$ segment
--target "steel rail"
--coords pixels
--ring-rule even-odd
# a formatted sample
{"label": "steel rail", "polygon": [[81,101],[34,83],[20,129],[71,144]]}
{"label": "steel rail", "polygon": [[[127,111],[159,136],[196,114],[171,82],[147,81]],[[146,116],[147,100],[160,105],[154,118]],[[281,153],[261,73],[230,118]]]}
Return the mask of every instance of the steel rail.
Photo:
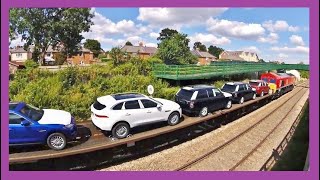
{"label": "steel rail", "polygon": [[[256,123],[247,129],[230,140],[226,142],[218,147],[212,150],[197,158],[190,162],[185,164],[185,165],[178,167],[180,168],[175,169],[175,171],[179,171],[187,169],[189,167],[202,161],[211,155],[225,147],[236,140],[240,137],[247,133],[248,132],[262,122],[270,115],[267,115],[262,118]],[[297,94],[305,88],[300,88],[296,93],[291,96],[284,102],[275,108],[276,109],[277,109],[283,106]]]}

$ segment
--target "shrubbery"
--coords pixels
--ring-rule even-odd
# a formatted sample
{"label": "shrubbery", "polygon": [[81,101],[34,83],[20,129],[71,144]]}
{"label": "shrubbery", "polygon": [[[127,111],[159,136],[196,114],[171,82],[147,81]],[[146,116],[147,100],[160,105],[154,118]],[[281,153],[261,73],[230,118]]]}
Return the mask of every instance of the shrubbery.
{"label": "shrubbery", "polygon": [[74,115],[78,121],[85,120],[90,117],[90,106],[97,97],[114,93],[131,92],[137,92],[147,94],[147,86],[150,84],[154,86],[155,90],[153,97],[158,97],[173,100],[175,94],[179,88],[177,87],[170,87],[167,82],[154,77],[151,72],[152,62],[158,62],[159,60],[155,58],[151,58],[148,60],[144,60],[133,58],[130,60],[120,65],[114,66],[112,62],[108,62],[106,66],[93,65],[93,66],[86,68],[70,67],[66,69],[54,72],[32,68],[18,71],[15,75],[9,86],[9,96],[12,101],[23,101],[42,108],[54,108],[68,111]]}

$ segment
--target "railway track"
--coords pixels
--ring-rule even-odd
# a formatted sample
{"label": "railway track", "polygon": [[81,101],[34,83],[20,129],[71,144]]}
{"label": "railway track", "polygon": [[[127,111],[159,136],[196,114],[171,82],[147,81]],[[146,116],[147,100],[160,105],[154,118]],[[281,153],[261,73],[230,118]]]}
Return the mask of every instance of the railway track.
{"label": "railway track", "polygon": [[[250,132],[254,131],[256,127],[268,120],[270,115],[269,114],[264,116],[258,121],[254,124],[240,133],[229,140],[225,142],[219,146],[196,158],[181,166],[180,166],[174,170],[176,171],[191,170],[197,169],[198,168],[194,168],[219,152],[222,151],[229,146],[230,146],[236,143],[242,139],[250,139],[250,134]],[[266,136],[262,139],[244,156],[235,162],[229,169],[231,171],[236,170],[236,168],[243,164],[247,159],[251,157],[253,153],[257,151],[268,138],[280,125],[295,106],[293,105],[284,115],[269,132]],[[273,109],[275,109],[275,112],[283,109],[280,109],[287,105],[288,102],[294,100],[292,99],[298,96],[296,95],[301,95],[301,96],[307,91],[308,85],[304,84],[300,84],[298,87],[293,90],[294,94],[292,95],[285,101]],[[300,97],[298,100],[292,103],[293,104],[294,104],[300,100]],[[254,133],[251,134],[251,135],[254,135]]]}
{"label": "railway track", "polygon": [[[113,141],[106,137],[92,138],[87,142],[67,149],[62,151],[45,150],[33,152],[17,153],[10,154],[9,159],[10,164],[24,163],[33,162],[39,165],[38,160],[43,162],[39,164],[51,164],[56,162],[49,159],[56,160],[54,159],[60,160],[64,162],[69,160],[65,158],[74,156],[77,159],[89,156],[88,153],[94,154],[91,156],[106,156],[105,153],[107,152],[98,152],[106,150],[119,147],[120,148],[130,149],[124,146],[136,146],[140,141],[142,145],[146,141],[154,147],[155,141],[159,141],[159,139],[167,139],[176,143],[179,143],[177,139],[184,139],[179,137],[177,130],[181,129],[181,134],[185,133],[189,131],[188,129],[184,131],[184,129],[189,128],[200,123],[211,121],[215,121],[220,118],[224,119],[229,116],[234,116],[234,118],[238,118],[242,116],[244,112],[249,113],[254,110],[258,108],[271,101],[271,96],[263,96],[265,97],[260,97],[255,100],[248,101],[241,105],[236,104],[232,109],[219,111],[209,115],[203,118],[195,117],[185,117],[185,120],[176,126],[166,126],[150,130],[151,131],[143,131],[136,134],[131,137],[125,139]],[[171,143],[164,142],[162,145],[161,142],[158,146],[170,146]],[[175,133],[176,139],[170,140],[170,133]],[[183,141],[187,141],[191,137],[186,137]],[[202,132],[214,130],[212,128],[208,128],[209,129]],[[113,159],[115,157],[109,157]],[[63,168],[64,170],[69,168]],[[164,144],[168,144],[170,145],[163,145]],[[138,147],[135,149],[139,149]]]}

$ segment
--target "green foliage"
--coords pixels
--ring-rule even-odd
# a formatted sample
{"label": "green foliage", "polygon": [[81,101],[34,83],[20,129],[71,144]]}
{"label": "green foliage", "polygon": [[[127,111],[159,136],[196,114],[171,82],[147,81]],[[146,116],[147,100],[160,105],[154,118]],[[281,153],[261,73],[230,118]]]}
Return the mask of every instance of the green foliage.
{"label": "green foliage", "polygon": [[194,50],[199,49],[199,51],[205,51],[206,53],[207,49],[206,46],[200,42],[195,42],[193,48]]}
{"label": "green foliage", "polygon": [[55,63],[56,65],[60,65],[64,64],[65,60],[66,62],[67,56],[65,54],[61,53],[57,53],[53,56],[55,56],[54,59],[55,59]]}
{"label": "green foliage", "polygon": [[304,78],[309,79],[309,71],[300,70],[300,72],[299,70],[301,78]]}
{"label": "green foliage", "polygon": [[25,63],[25,67],[28,69],[33,69],[38,67],[39,66],[38,63],[34,62],[36,61],[30,60],[26,60]]}
{"label": "green foliage", "polygon": [[68,111],[74,115],[78,121],[87,120],[90,116],[90,105],[94,102],[97,97],[103,96],[115,93],[128,92],[137,92],[147,94],[147,86],[151,84],[155,89],[154,97],[173,99],[175,94],[179,88],[177,87],[170,87],[168,83],[154,77],[151,72],[152,62],[157,62],[160,60],[154,57],[144,60],[137,58],[133,58],[121,64],[115,65],[111,62],[108,62],[105,66],[95,65],[85,68],[71,67],[58,71],[50,71],[37,69],[23,70],[18,71],[15,75],[15,77],[9,84],[9,96],[12,101],[23,101],[44,108],[54,108]]}
{"label": "green foliage", "polygon": [[101,49],[101,45],[99,41],[92,39],[86,39],[85,44],[84,42],[84,47],[92,51],[94,55],[94,57],[98,57],[99,54]]}
{"label": "green foliage", "polygon": [[222,87],[226,82],[227,81],[220,80],[219,81],[215,81],[213,85],[217,88],[222,88]]}
{"label": "green foliage", "polygon": [[174,35],[178,33],[179,32],[173,29],[165,28],[166,29],[161,29],[163,30],[159,33],[159,37],[156,39],[162,41],[166,39],[169,39]]}
{"label": "green foliage", "polygon": [[213,55],[217,58],[219,58],[219,55],[225,50],[221,48],[218,48],[220,47],[210,45],[208,49],[208,52]]}
{"label": "green foliage", "polygon": [[126,61],[126,59],[124,55],[125,55],[124,52],[123,53],[119,47],[115,47],[111,49],[110,54],[111,58],[113,61],[114,65],[118,65]]}
{"label": "green foliage", "polygon": [[99,54],[98,57],[99,59],[103,59],[108,57],[104,54]]}
{"label": "green foliage", "polygon": [[176,65],[183,64],[193,64],[197,62],[197,57],[194,56],[190,51],[188,46],[187,45],[189,42],[189,40],[185,34],[175,33],[172,37],[162,40],[162,41],[159,45],[157,56],[158,57],[163,60],[165,64],[178,64]]}
{"label": "green foliage", "polygon": [[266,63],[265,62],[263,59],[259,59],[258,62],[262,63]]}
{"label": "green foliage", "polygon": [[[59,43],[63,43],[64,47],[63,51],[66,54],[71,55],[78,51],[79,47],[79,44],[84,37],[80,34],[83,32],[88,32],[91,25],[93,24],[91,20],[94,15],[90,12],[90,8],[11,8],[9,14],[10,18],[10,38],[14,40],[14,37],[18,35],[22,35],[22,40],[26,41],[25,47],[34,44],[36,49],[38,53],[41,52],[41,60],[45,61],[44,60],[44,56],[49,45],[52,45],[54,47]],[[36,59],[39,56],[35,56]]]}
{"label": "green foliage", "polygon": [[128,46],[133,46],[133,44],[129,41],[128,41],[124,44]]}

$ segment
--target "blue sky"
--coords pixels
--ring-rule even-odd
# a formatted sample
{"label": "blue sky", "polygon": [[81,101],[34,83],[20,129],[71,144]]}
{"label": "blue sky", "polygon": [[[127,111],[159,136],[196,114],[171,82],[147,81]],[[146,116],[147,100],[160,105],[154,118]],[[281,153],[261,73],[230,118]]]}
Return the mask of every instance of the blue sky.
{"label": "blue sky", "polygon": [[[154,46],[158,43],[156,39],[161,29],[169,27],[183,33],[187,34],[190,41],[189,47],[192,47],[194,42],[199,41],[207,46],[214,45],[222,48],[226,50],[245,50],[257,53],[260,58],[273,61],[276,60],[288,63],[298,63],[300,62],[309,63],[309,8],[93,8],[92,10],[95,14],[93,20],[94,24],[89,33],[83,33],[83,36],[88,39],[95,39],[100,42],[104,50],[109,50],[113,47],[118,46],[122,46],[127,40],[136,45],[141,42],[148,46]],[[11,43],[16,45],[16,42]]]}

